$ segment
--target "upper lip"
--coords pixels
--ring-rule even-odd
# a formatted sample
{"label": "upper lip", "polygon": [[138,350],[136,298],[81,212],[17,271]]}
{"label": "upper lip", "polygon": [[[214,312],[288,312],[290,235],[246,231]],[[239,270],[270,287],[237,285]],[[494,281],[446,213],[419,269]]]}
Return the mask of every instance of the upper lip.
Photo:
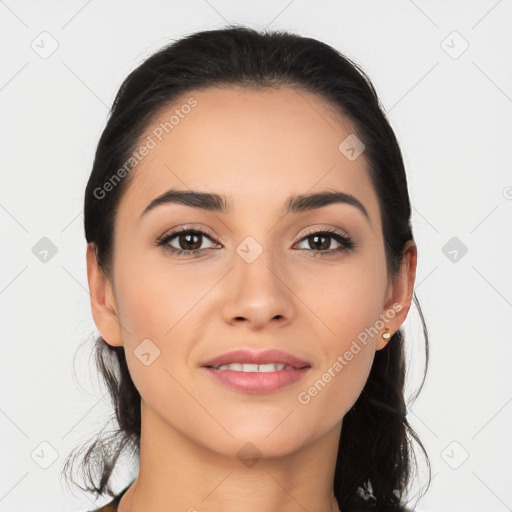
{"label": "upper lip", "polygon": [[260,364],[277,363],[282,363],[297,368],[310,367],[310,363],[295,356],[290,353],[278,349],[272,348],[257,352],[245,349],[229,351],[202,363],[201,366],[220,367],[218,366],[234,363]]}

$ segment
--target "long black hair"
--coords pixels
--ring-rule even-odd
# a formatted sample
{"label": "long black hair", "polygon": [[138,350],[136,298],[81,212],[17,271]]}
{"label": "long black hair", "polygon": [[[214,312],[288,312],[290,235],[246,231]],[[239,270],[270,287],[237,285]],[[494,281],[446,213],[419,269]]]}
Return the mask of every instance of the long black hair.
{"label": "long black hair", "polygon": [[[259,31],[239,25],[231,25],[223,29],[198,32],[168,44],[149,57],[124,80],[116,96],[105,128],[98,143],[92,170],[85,192],[84,223],[86,241],[94,244],[99,265],[105,275],[112,276],[112,244],[116,213],[122,196],[132,180],[131,167],[136,165],[135,151],[153,118],[185,94],[213,87],[289,87],[316,94],[353,123],[358,137],[364,144],[369,174],[379,200],[388,276],[394,277],[400,272],[404,244],[413,238],[410,220],[411,212],[405,170],[400,148],[370,80],[359,66],[325,43],[285,31]],[[381,512],[401,510],[412,472],[413,441],[418,443],[427,461],[430,481],[430,464],[427,453],[417,435],[407,421],[407,407],[404,397],[405,371],[404,333],[399,328],[384,348],[376,352],[368,379],[358,399],[343,419],[333,486],[334,495],[345,511],[375,510]],[[86,488],[75,483],[71,470],[77,454],[70,453],[62,471],[74,484],[97,495],[115,496],[110,485],[116,463],[125,449],[138,458],[141,427],[140,396],[130,376],[122,346],[110,346],[99,336],[94,346],[97,367],[108,389],[118,426],[108,435],[99,434],[85,452],[81,465]],[[412,299],[419,312],[425,338],[426,363],[422,382],[415,399],[423,387],[428,367],[428,333],[416,293]]]}

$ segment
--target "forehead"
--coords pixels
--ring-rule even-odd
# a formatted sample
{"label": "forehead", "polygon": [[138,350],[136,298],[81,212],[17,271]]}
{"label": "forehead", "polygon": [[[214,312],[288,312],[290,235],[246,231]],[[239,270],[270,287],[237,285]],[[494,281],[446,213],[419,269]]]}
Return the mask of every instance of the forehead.
{"label": "forehead", "polygon": [[141,137],[141,141],[153,140],[154,148],[132,169],[133,181],[123,197],[120,212],[139,216],[150,201],[170,188],[220,193],[228,197],[233,211],[261,210],[262,203],[270,210],[275,206],[281,210],[283,201],[291,195],[311,193],[318,189],[331,189],[352,194],[364,203],[374,225],[380,219],[376,196],[371,183],[364,154],[351,162],[339,149],[340,143],[356,132],[349,120],[336,113],[330,105],[318,96],[304,91],[287,88],[256,90],[239,88],[227,89],[213,88],[185,94],[172,104],[159,111]]}

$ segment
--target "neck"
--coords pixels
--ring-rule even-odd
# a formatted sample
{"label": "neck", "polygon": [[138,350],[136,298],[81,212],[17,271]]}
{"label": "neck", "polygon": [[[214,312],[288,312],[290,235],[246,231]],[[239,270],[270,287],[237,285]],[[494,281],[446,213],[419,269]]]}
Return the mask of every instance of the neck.
{"label": "neck", "polygon": [[[147,406],[143,407],[138,477],[122,497],[118,508],[118,512],[141,512],[147,510],[166,511],[211,512],[221,510],[225,512],[260,512],[264,510],[268,512],[340,512],[332,488],[341,423],[313,442],[284,455],[266,457],[256,446],[263,446],[262,442],[252,444],[244,441],[237,442],[230,438],[232,454],[214,451],[192,439],[189,432],[181,432],[164,422]],[[286,434],[281,442],[286,443]]]}

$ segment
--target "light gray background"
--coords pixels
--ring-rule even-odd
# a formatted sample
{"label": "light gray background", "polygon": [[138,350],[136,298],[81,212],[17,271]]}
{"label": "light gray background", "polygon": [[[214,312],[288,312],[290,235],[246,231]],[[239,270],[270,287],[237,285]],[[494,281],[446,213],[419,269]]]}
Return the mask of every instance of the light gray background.
{"label": "light gray background", "polygon": [[[512,1],[311,1],[299,0],[236,2],[232,0],[154,1],[139,2],[61,1],[48,2],[0,0],[0,34],[3,53],[0,71],[1,163],[0,213],[4,261],[0,268],[0,310],[2,314],[1,400],[0,409],[1,448],[0,510],[64,512],[90,510],[106,501],[94,502],[77,488],[73,494],[62,488],[59,475],[66,454],[101,429],[110,412],[88,353],[96,329],[91,316],[86,275],[82,203],[95,149],[112,101],[124,77],[148,55],[171,40],[198,30],[217,28],[234,21],[258,28],[283,28],[326,41],[360,64],[372,78],[403,150],[413,208],[413,229],[419,252],[416,288],[430,332],[431,362],[426,385],[411,409],[410,420],[430,454],[433,481],[417,512],[503,512],[512,509],[511,465],[512,256]],[[423,340],[415,307],[405,323],[410,364],[409,396],[417,387],[423,362]],[[43,263],[32,248],[45,236],[58,248],[56,254]],[[118,477],[119,491],[128,481],[128,472]],[[425,484],[425,474],[420,474],[416,488]]]}

